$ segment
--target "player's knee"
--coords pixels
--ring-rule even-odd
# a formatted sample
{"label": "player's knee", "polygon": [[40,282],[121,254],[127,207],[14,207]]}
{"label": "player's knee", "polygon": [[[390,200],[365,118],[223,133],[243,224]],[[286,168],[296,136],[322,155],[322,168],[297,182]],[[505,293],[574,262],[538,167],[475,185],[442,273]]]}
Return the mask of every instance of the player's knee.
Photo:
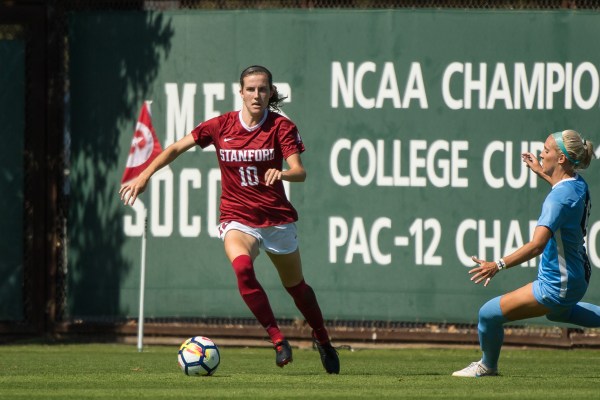
{"label": "player's knee", "polygon": [[561,309],[553,310],[549,313],[546,316],[547,319],[554,322],[568,322],[570,318],[571,314],[572,308],[567,308],[569,309],[564,308],[566,309]]}
{"label": "player's knee", "polygon": [[260,286],[256,278],[252,261],[250,257],[243,255],[245,256],[240,256],[233,261],[232,265],[238,281],[238,286],[241,291],[245,292],[245,289],[255,289]]}
{"label": "player's knee", "polygon": [[484,325],[491,324],[502,324],[507,321],[504,316],[500,307],[500,297],[497,297],[488,301],[480,308],[479,313],[479,322]]}
{"label": "player's knee", "polygon": [[295,286],[289,287],[285,287],[286,291],[294,298],[303,299],[314,298],[315,296],[314,292],[311,287],[303,280]]}

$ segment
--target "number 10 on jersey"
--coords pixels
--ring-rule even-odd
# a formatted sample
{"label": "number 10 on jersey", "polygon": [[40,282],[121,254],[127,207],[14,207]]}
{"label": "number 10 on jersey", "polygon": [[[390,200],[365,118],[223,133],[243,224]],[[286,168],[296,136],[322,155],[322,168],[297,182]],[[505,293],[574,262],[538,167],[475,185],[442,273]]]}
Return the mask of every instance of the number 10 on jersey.
{"label": "number 10 on jersey", "polygon": [[239,171],[241,182],[241,187],[250,186],[255,186],[259,184],[259,180],[258,171],[256,166],[249,166],[247,167],[239,167]]}

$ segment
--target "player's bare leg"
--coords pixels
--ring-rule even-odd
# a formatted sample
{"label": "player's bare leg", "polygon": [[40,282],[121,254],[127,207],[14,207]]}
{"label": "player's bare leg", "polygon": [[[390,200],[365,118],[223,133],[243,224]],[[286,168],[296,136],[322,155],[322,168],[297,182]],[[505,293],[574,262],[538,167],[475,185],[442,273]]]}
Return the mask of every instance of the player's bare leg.
{"label": "player's bare leg", "polygon": [[533,292],[533,282],[526,285],[502,296],[500,300],[500,305],[503,315],[510,321],[518,320],[542,316],[547,314],[550,310],[538,302],[535,298]]}

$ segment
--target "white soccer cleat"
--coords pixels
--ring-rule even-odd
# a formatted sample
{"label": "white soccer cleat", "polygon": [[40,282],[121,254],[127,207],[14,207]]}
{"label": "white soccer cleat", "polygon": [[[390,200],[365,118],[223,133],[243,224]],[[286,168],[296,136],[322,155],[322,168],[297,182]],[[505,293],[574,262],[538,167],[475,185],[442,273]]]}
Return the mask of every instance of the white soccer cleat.
{"label": "white soccer cleat", "polygon": [[494,376],[498,375],[497,369],[487,368],[481,361],[473,362],[468,366],[462,370],[456,371],[451,376],[462,377],[474,377],[474,378],[486,376]]}

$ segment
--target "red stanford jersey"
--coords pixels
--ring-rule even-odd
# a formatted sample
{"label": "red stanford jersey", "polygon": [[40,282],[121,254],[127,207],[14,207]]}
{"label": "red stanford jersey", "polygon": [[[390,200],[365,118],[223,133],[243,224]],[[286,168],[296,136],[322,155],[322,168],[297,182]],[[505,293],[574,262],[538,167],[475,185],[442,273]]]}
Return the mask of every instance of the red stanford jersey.
{"label": "red stanford jersey", "polygon": [[222,189],[220,209],[220,222],[236,221],[252,227],[266,227],[295,222],[298,218],[297,212],[286,197],[282,181],[278,181],[271,186],[265,186],[265,172],[271,168],[282,169],[284,159],[293,154],[304,152],[304,146],[295,124],[282,115],[269,111],[260,125],[249,129],[241,122],[241,112],[233,111],[211,119],[200,124],[191,132],[196,143],[203,148],[214,144],[221,172],[221,181]]}

